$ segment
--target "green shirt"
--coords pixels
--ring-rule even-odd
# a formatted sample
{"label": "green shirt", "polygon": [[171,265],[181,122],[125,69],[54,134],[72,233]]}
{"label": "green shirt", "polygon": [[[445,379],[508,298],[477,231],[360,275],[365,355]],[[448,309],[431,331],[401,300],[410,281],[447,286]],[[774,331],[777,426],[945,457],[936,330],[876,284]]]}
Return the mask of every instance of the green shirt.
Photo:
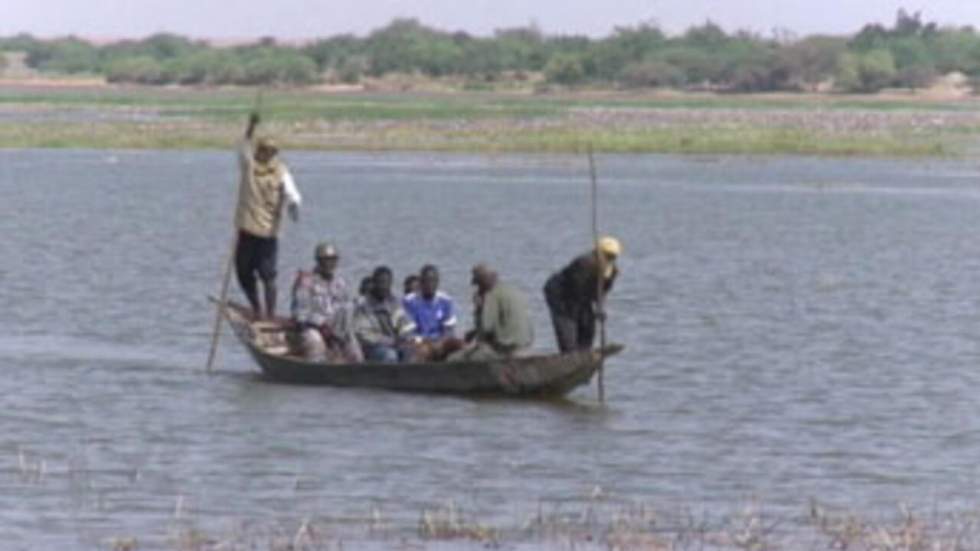
{"label": "green shirt", "polygon": [[477,313],[477,327],[480,335],[480,339],[508,352],[530,347],[533,342],[534,334],[526,300],[522,293],[510,286],[499,283],[482,297],[482,304]]}

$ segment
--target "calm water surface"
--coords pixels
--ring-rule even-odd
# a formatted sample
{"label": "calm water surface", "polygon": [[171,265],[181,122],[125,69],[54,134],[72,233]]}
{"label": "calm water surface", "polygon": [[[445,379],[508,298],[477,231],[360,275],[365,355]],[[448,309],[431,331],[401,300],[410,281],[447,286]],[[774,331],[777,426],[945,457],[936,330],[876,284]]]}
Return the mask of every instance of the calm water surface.
{"label": "calm water surface", "polygon": [[[255,377],[256,368],[226,333],[216,374],[203,374],[213,313],[205,297],[218,291],[236,190],[231,153],[42,151],[5,151],[0,153],[0,282],[2,286],[0,452],[0,532],[13,548],[92,549],[113,536],[165,537],[176,520],[218,530],[237,522],[315,518],[352,522],[379,514],[395,529],[412,533],[422,511],[453,503],[481,522],[518,527],[539,509],[604,497],[612,501],[721,514],[756,500],[787,520],[804,515],[809,498],[866,512],[893,511],[900,501],[919,508],[960,510],[975,507],[980,488],[980,347],[980,166],[962,162],[638,157],[601,157],[601,226],[624,241],[623,279],[610,299],[609,335],[628,348],[607,367],[608,407],[598,408],[592,386],[561,402],[498,401],[269,384]],[[287,227],[282,238],[280,287],[284,296],[295,268],[310,266],[314,243],[328,237],[340,246],[343,272],[353,281],[381,262],[392,266],[398,279],[429,261],[441,265],[445,289],[467,304],[469,265],[485,259],[530,296],[541,350],[555,346],[539,289],[550,272],[588,245],[591,230],[587,169],[581,158],[293,153],[288,157],[306,201],[300,224]]]}

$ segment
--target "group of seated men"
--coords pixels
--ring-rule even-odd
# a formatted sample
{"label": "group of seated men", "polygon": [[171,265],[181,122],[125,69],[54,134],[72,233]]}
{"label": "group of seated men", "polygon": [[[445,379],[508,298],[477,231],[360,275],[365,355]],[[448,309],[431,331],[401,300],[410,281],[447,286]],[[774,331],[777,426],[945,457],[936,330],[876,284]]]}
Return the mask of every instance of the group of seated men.
{"label": "group of seated men", "polygon": [[340,255],[332,244],[324,242],[316,245],[314,270],[299,272],[292,290],[292,315],[296,328],[296,348],[309,360],[336,363],[433,361],[446,360],[482,360],[515,355],[530,347],[533,341],[533,332],[526,301],[521,293],[499,281],[496,273],[486,265],[477,265],[473,269],[475,327],[461,338],[457,336],[456,306],[450,296],[439,290],[439,271],[434,265],[425,265],[417,275],[405,278],[405,295],[400,299],[392,293],[393,273],[387,266],[378,266],[370,276],[361,281],[359,295],[355,297],[344,278],[336,272]]}

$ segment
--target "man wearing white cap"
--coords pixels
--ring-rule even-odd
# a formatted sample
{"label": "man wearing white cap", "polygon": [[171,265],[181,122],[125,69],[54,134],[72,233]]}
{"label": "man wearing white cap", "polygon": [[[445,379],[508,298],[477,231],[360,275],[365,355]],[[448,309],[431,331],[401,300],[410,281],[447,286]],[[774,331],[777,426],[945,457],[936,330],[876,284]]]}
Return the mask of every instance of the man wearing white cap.
{"label": "man wearing white cap", "polygon": [[597,317],[604,317],[605,313],[601,311],[598,297],[599,277],[602,277],[603,295],[610,291],[618,274],[617,260],[622,250],[621,244],[616,238],[607,236],[598,240],[596,248],[577,257],[561,270],[550,277],[544,287],[544,294],[550,311],[559,350],[563,353],[591,349],[595,335],[595,323]]}
{"label": "man wearing white cap", "polygon": [[[262,138],[253,141],[254,131],[259,122],[258,113],[251,113],[245,137],[239,149],[240,181],[235,223],[238,233],[235,255],[236,274],[240,285],[252,307],[255,317],[274,317],[276,306],[276,288],[275,284],[278,242],[282,210],[285,205],[293,222],[298,221],[298,208],[302,200],[287,166],[277,157],[278,149],[272,139]],[[264,291],[265,306],[264,311],[260,306],[256,279],[261,279]]]}

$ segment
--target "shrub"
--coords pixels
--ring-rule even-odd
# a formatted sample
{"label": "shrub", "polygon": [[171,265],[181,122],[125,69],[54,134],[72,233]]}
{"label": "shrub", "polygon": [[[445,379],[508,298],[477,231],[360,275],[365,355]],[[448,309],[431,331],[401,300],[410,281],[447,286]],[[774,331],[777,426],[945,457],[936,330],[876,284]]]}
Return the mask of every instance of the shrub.
{"label": "shrub", "polygon": [[863,53],[849,53],[842,54],[837,73],[837,86],[846,91],[864,93],[874,93],[893,83],[897,73],[893,56],[888,50],[878,49]]}
{"label": "shrub", "polygon": [[564,85],[573,85],[581,83],[584,80],[585,74],[581,61],[575,56],[567,54],[556,54],[550,59],[545,67],[544,71],[547,81]]}
{"label": "shrub", "polygon": [[630,87],[682,87],[686,82],[684,72],[679,68],[665,61],[654,60],[630,64],[625,67],[619,76],[619,81],[624,85]]}
{"label": "shrub", "polygon": [[164,72],[161,63],[149,56],[123,58],[113,61],[106,69],[106,77],[109,82],[135,83],[146,84],[160,84],[164,82]]}
{"label": "shrub", "polygon": [[895,81],[896,85],[912,89],[917,89],[929,87],[938,75],[935,68],[927,64],[919,65],[910,66],[898,71]]}

